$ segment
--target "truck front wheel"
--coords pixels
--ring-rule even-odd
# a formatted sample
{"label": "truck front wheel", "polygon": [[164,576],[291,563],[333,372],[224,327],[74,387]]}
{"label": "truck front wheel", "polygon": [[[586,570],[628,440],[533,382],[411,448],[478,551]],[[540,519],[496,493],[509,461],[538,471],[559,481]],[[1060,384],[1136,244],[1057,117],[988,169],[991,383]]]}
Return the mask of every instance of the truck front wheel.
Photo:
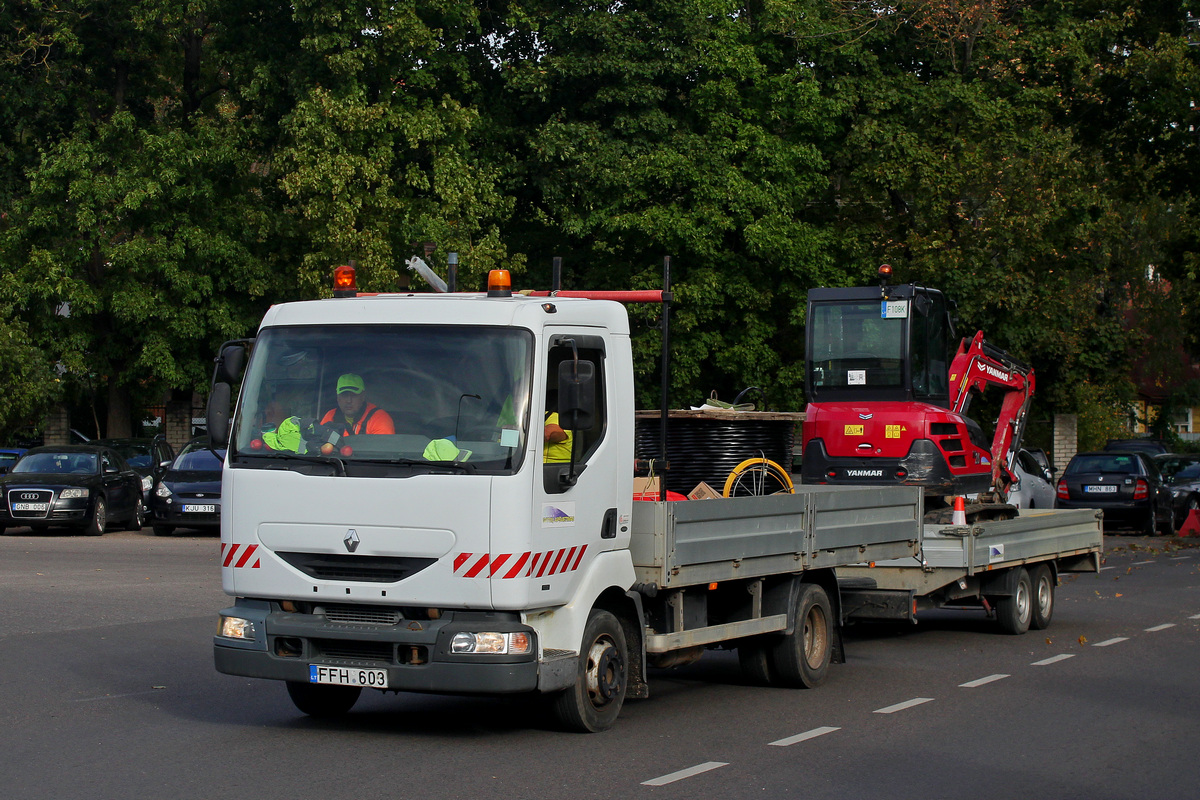
{"label": "truck front wheel", "polygon": [[604,610],[593,610],[590,615],[583,636],[575,685],[559,694],[553,704],[554,715],[563,726],[570,730],[580,732],[598,732],[608,729],[614,724],[623,704],[628,683],[628,654],[625,636],[620,623],[614,615]]}
{"label": "truck front wheel", "polygon": [[774,673],[780,685],[804,688],[815,688],[825,681],[832,656],[832,611],[828,595],[822,587],[816,584],[804,583],[800,587],[796,600],[794,629],[791,633],[783,635],[774,646],[771,654]]}
{"label": "truck front wheel", "polygon": [[287,686],[288,694],[298,710],[310,716],[321,718],[337,717],[347,713],[354,705],[361,693],[361,687],[344,686],[297,682],[288,681]]}

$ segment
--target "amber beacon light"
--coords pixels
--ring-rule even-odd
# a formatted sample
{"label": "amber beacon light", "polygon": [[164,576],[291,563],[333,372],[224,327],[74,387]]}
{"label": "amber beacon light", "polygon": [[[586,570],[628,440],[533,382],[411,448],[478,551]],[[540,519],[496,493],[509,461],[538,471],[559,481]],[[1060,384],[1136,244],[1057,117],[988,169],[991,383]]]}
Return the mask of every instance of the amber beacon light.
{"label": "amber beacon light", "polygon": [[494,269],[489,272],[488,279],[488,286],[487,297],[512,297],[511,284],[511,279],[509,271],[504,269]]}
{"label": "amber beacon light", "polygon": [[356,274],[355,266],[352,261],[352,264],[336,266],[334,270],[333,282],[334,294],[335,297],[353,297],[357,295]]}

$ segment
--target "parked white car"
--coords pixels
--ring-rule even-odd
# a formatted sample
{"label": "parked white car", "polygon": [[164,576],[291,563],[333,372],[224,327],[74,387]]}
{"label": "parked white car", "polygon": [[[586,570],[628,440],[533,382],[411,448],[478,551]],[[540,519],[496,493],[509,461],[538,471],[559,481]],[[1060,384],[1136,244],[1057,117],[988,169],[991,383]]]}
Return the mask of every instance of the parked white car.
{"label": "parked white car", "polygon": [[1056,490],[1052,471],[1041,464],[1028,450],[1022,449],[1017,452],[1013,470],[1020,480],[1009,489],[1008,502],[1020,508],[1031,509],[1051,509],[1055,507],[1055,498]]}

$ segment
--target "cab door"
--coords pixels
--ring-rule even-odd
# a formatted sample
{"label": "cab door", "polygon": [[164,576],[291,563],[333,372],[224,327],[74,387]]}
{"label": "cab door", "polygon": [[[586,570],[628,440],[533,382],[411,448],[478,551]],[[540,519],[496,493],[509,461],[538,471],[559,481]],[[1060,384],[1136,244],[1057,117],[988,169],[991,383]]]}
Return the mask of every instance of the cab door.
{"label": "cab door", "polygon": [[[551,602],[568,600],[576,580],[596,553],[615,548],[618,530],[617,488],[619,448],[609,426],[612,387],[607,377],[608,354],[604,337],[584,330],[554,329],[544,338],[544,371],[537,389],[531,431],[539,431],[537,453],[540,460],[541,479],[534,491],[533,563],[529,575],[532,595]],[[569,376],[590,372],[592,377],[586,381],[590,410],[579,422],[581,426],[570,430],[570,458],[563,460],[562,446],[550,448],[545,436],[545,424],[559,410],[560,371]],[[569,429],[571,422],[562,415],[557,418],[561,427]]]}

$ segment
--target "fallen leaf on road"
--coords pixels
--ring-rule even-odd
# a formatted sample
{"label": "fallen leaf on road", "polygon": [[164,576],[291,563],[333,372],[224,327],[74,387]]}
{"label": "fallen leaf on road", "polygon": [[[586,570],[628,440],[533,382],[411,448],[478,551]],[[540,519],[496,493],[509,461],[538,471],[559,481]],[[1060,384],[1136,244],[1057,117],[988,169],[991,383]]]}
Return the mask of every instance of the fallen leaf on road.
{"label": "fallen leaf on road", "polygon": [[1086,637],[1081,635],[1082,636],[1079,636],[1078,640],[1080,644],[1086,644],[1087,640]]}
{"label": "fallen leaf on road", "polygon": [[1116,592],[1115,597],[1123,597],[1123,594],[1121,593],[1117,593]]}

